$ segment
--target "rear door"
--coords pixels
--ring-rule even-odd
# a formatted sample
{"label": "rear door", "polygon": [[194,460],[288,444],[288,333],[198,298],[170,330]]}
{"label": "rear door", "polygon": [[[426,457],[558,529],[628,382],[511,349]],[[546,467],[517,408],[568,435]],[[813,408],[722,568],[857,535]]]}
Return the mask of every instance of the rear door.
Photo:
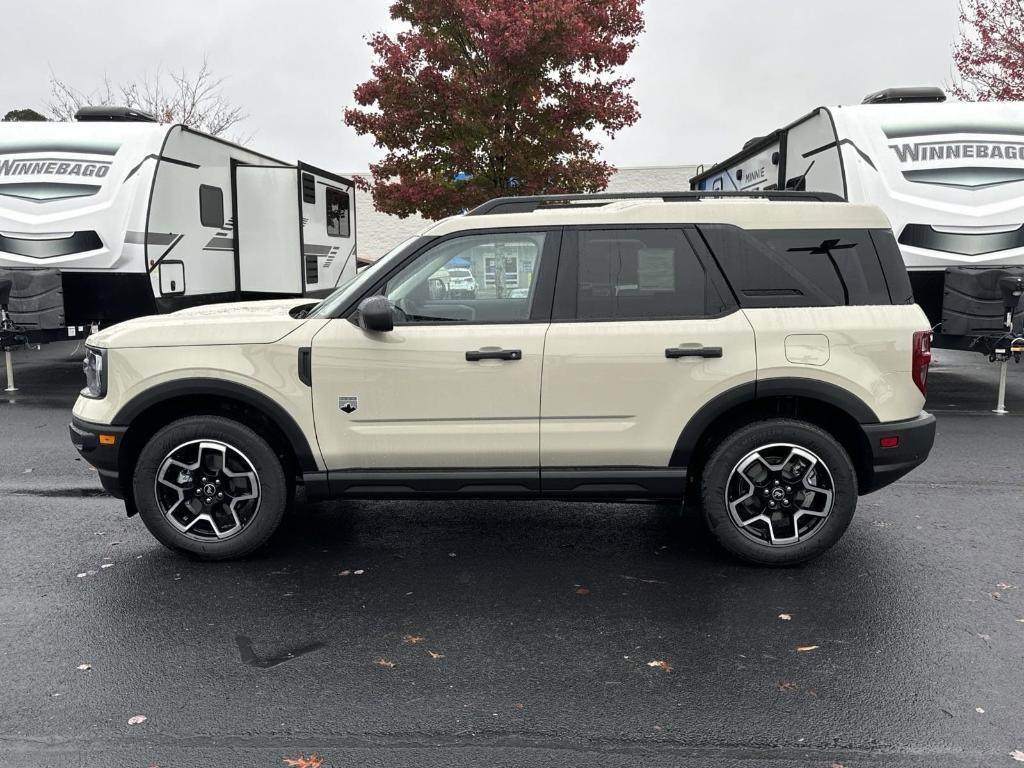
{"label": "rear door", "polygon": [[238,288],[244,293],[301,295],[303,291],[303,272],[302,241],[296,168],[289,166],[235,165],[234,170],[236,217],[235,225],[238,254]]}
{"label": "rear door", "polygon": [[635,490],[651,491],[643,477],[683,493],[680,468],[667,473],[679,435],[695,412],[716,395],[756,379],[754,336],[751,326],[729,297],[719,274],[693,247],[700,244],[692,227],[654,227],[582,229],[564,233],[552,324],[546,339],[542,388],[541,423],[542,486],[545,492],[578,493],[619,482],[621,492],[627,496],[635,480]]}

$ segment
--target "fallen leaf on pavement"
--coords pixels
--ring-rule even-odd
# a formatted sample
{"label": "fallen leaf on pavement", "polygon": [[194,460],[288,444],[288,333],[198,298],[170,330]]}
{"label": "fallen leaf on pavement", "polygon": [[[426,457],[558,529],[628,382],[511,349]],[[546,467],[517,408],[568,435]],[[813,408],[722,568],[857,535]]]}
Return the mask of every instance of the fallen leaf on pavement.
{"label": "fallen leaf on pavement", "polygon": [[1016,761],[1020,762],[1024,762],[1024,751],[1020,750],[1015,750],[1008,754]]}
{"label": "fallen leaf on pavement", "polygon": [[405,644],[415,645],[423,641],[425,638],[422,636],[407,634],[403,637],[402,642]]}
{"label": "fallen leaf on pavement", "polygon": [[432,659],[436,660],[440,659],[445,658],[445,654],[433,651],[428,651],[428,652]]}
{"label": "fallen leaf on pavement", "polygon": [[351,571],[349,570],[343,570],[337,573],[337,575],[342,576],[347,576],[351,575]]}
{"label": "fallen leaf on pavement", "polygon": [[808,645],[804,646],[798,646],[796,649],[797,652],[807,652],[817,650],[821,646],[815,645]]}
{"label": "fallen leaf on pavement", "polygon": [[293,768],[321,768],[324,760],[317,753],[313,753],[307,757],[301,754],[298,758],[283,757],[284,764]]}
{"label": "fallen leaf on pavement", "polygon": [[147,717],[143,715],[135,715],[128,719],[128,725],[137,725],[142,723],[146,721]]}
{"label": "fallen leaf on pavement", "polygon": [[830,767],[831,768],[846,768],[843,764],[835,762],[833,762]]}
{"label": "fallen leaf on pavement", "polygon": [[980,714],[984,714],[985,712],[985,710],[984,709],[980,707],[976,707],[975,709],[976,713]]}
{"label": "fallen leaf on pavement", "polygon": [[778,615],[778,619],[785,621],[790,621],[792,618],[791,614],[783,613]]}
{"label": "fallen leaf on pavement", "polygon": [[659,660],[650,661],[647,665],[650,667],[658,668],[665,672],[672,672],[673,668],[667,661]]}
{"label": "fallen leaf on pavement", "polygon": [[997,589],[1004,591],[1018,588],[1012,584],[1004,582],[1001,582],[996,584]]}
{"label": "fallen leaf on pavement", "polygon": [[385,668],[392,668],[396,666],[395,662],[387,660],[382,657],[374,661],[373,663],[378,666]]}
{"label": "fallen leaf on pavement", "polygon": [[92,665],[87,663],[84,663],[77,666],[77,669],[81,671],[87,671],[92,669]]}
{"label": "fallen leaf on pavement", "polygon": [[580,587],[575,590],[576,595],[590,595],[590,590],[585,587]]}
{"label": "fallen leaf on pavement", "polygon": [[358,570],[353,571],[354,576],[355,575],[362,575],[366,572],[362,569]]}
{"label": "fallen leaf on pavement", "polygon": [[794,683],[786,681],[782,681],[777,684],[777,688],[781,691],[786,691],[797,690],[798,686]]}

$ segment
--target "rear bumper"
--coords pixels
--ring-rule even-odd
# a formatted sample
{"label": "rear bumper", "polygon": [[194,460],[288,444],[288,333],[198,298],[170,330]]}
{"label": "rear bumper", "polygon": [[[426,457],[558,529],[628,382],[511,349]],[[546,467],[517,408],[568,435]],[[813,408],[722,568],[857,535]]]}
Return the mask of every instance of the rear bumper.
{"label": "rear bumper", "polygon": [[[75,418],[69,426],[69,432],[72,443],[84,460],[94,467],[98,472],[101,484],[106,491],[117,498],[123,499],[124,495],[120,480],[119,461],[119,452],[126,428],[95,424]],[[102,443],[99,435],[104,435],[106,439]],[[113,443],[109,444],[112,436]]]}
{"label": "rear bumper", "polygon": [[[872,451],[872,476],[861,493],[868,493],[881,489],[906,475],[926,460],[932,448],[936,432],[936,418],[931,414],[923,412],[917,417],[904,421],[861,425]],[[882,447],[882,438],[896,438],[896,445],[889,447]]]}

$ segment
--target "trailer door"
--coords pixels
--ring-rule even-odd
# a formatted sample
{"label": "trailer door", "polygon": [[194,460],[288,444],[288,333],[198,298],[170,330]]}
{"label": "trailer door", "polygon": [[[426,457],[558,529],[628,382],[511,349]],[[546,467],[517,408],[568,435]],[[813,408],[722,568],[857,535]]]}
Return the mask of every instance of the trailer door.
{"label": "trailer door", "polygon": [[301,226],[297,193],[297,168],[289,166],[269,166],[235,165],[234,182],[236,213],[235,227],[238,256],[238,284],[241,292],[299,295],[303,293]]}

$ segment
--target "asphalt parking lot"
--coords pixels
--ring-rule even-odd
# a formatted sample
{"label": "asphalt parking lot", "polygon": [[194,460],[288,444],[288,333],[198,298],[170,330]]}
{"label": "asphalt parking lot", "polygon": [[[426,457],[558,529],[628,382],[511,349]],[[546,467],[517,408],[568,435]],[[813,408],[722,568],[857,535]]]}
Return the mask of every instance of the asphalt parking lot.
{"label": "asphalt parking lot", "polygon": [[691,515],[670,507],[523,503],[349,503],[302,505],[270,552],[242,563],[195,563],[164,550],[118,502],[100,494],[95,474],[68,444],[66,424],[82,375],[71,344],[17,353],[19,394],[0,397],[0,766],[282,766],[285,759],[318,753],[324,766],[579,765],[724,766],[1012,766],[1024,739],[1024,364],[1010,370],[1009,417],[994,416],[996,367],[975,356],[944,354],[932,371],[930,408],[939,413],[939,440],[930,462],[901,482],[861,501],[853,526],[832,553],[803,568],[768,570],[740,565],[718,552]]}

